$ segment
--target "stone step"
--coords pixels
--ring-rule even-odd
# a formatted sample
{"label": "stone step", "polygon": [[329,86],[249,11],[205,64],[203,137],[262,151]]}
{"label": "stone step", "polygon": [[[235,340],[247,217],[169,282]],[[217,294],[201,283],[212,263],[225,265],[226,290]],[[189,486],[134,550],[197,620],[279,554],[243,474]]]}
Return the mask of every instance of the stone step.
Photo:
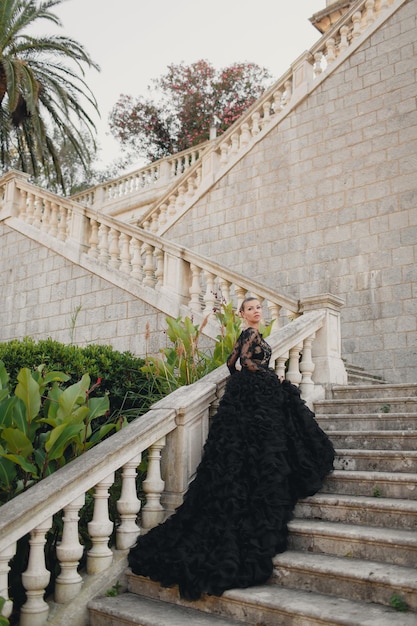
{"label": "stone step", "polygon": [[417,413],[417,396],[411,397],[411,396],[406,397],[362,398],[325,399],[314,402],[314,410],[316,415],[337,414],[359,414],[402,413]]}
{"label": "stone step", "polygon": [[399,413],[355,414],[341,414],[316,415],[316,420],[325,432],[329,432],[333,430],[344,430],[348,431],[353,430],[401,430],[399,431],[417,430],[417,413]]}
{"label": "stone step", "polygon": [[414,567],[417,562],[417,534],[412,530],[378,528],[373,526],[364,526],[313,520],[294,519],[289,525],[289,548],[293,550],[314,553],[368,560],[410,567]]}
{"label": "stone step", "polygon": [[311,497],[299,501],[295,508],[295,517],[301,519],[317,519],[325,521],[389,528],[396,528],[417,531],[417,500],[412,500],[333,494],[319,493]]}
{"label": "stone step", "polygon": [[332,399],[338,399],[367,398],[404,397],[417,396],[417,383],[407,383],[405,384],[355,385],[339,386],[332,387]]}
{"label": "stone step", "polygon": [[390,430],[384,431],[380,430],[352,431],[339,430],[328,432],[335,447],[335,448],[356,449],[391,450],[404,451],[413,451],[417,450],[417,430],[394,431]]}
{"label": "stone step", "polygon": [[89,603],[89,626],[117,626],[121,625],[150,626],[241,626],[242,622],[231,618],[223,617],[174,604],[169,604],[153,599],[146,598],[130,593],[124,593],[118,596],[110,598],[106,597],[97,598]]}
{"label": "stone step", "polygon": [[[364,471],[377,471],[390,472],[413,473],[417,474],[417,451],[374,450],[337,449],[334,467],[339,470]],[[331,431],[329,435],[331,438]]]}
{"label": "stone step", "polygon": [[350,600],[356,600],[375,603],[390,606],[390,601],[393,595],[399,595],[413,612],[417,610],[417,570],[414,568],[350,558],[292,551],[288,551],[274,557],[274,573],[272,582],[286,588],[297,589],[330,595],[341,596]]}
{"label": "stone step", "polygon": [[[150,580],[128,573],[128,586],[130,591],[139,594],[138,599],[137,615],[139,615],[141,597],[145,596],[191,608],[198,611],[207,612],[235,620],[247,626],[394,626],[416,626],[416,613],[399,613],[385,606],[334,597],[302,590],[286,589],[272,583],[257,587],[229,590],[220,597],[204,596],[201,600],[191,603],[179,598],[177,588],[164,589]],[[130,622],[104,622],[90,626],[119,626]],[[169,620],[170,610],[166,614],[166,621],[153,624],[151,626],[172,626]]]}
{"label": "stone step", "polygon": [[325,493],[334,493],[348,495],[357,495],[392,498],[409,499],[417,500],[417,474],[413,473],[400,473],[363,471],[335,470],[325,480],[322,491]]}

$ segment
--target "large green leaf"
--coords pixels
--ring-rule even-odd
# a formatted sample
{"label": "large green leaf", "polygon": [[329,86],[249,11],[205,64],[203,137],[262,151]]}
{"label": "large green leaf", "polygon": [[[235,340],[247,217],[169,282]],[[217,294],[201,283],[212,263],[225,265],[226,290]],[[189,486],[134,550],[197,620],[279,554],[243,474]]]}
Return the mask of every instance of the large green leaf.
{"label": "large green leaf", "polygon": [[71,377],[63,372],[58,371],[54,371],[47,374],[46,374],[43,380],[42,386],[48,385],[52,382],[67,382]]}
{"label": "large green leaf", "polygon": [[38,478],[38,471],[35,465],[30,462],[24,457],[20,455],[12,454],[4,454],[3,457],[22,467],[23,470],[32,475],[30,476],[34,479]]}
{"label": "large green leaf", "polygon": [[15,395],[22,400],[26,409],[28,424],[39,414],[41,403],[41,396],[38,383],[33,378],[29,369],[27,368],[22,368],[17,376],[18,384],[15,390]]}
{"label": "large green leaf", "polygon": [[0,361],[0,386],[3,388],[7,388],[8,383],[10,378],[8,373],[7,372],[3,361]]}
{"label": "large green leaf", "polygon": [[12,487],[13,481],[16,476],[16,467],[14,463],[6,458],[0,456],[0,485],[2,490],[7,491]]}
{"label": "large green leaf", "polygon": [[1,438],[6,442],[8,451],[12,453],[18,454],[23,456],[26,458],[33,452],[33,448],[32,443],[25,433],[16,428],[10,427],[5,429],[1,433]]}
{"label": "large green leaf", "polygon": [[14,410],[17,400],[14,396],[9,398],[4,399],[0,404],[0,425],[6,427],[11,426],[13,422],[13,418]]}
{"label": "large green leaf", "polygon": [[58,459],[63,456],[65,450],[72,442],[76,440],[79,434],[84,428],[84,424],[67,425],[69,424],[61,424],[51,432],[49,439],[45,442],[45,448],[48,454],[48,460]]}
{"label": "large green leaf", "polygon": [[89,417],[90,421],[91,421],[106,414],[109,409],[109,399],[107,395],[105,396],[90,398],[88,403],[89,413]]}
{"label": "large green leaf", "polygon": [[57,418],[62,421],[65,417],[71,414],[77,406],[86,402],[86,394],[89,388],[90,382],[90,377],[88,374],[84,374],[81,380],[73,385],[64,390],[58,400],[59,406],[57,414]]}

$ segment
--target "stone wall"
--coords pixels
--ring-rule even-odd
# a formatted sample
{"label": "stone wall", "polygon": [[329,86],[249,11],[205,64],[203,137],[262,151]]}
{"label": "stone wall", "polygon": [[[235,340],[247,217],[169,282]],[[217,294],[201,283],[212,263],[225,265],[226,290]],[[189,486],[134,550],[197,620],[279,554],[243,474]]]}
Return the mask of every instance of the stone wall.
{"label": "stone wall", "polygon": [[[10,229],[4,223],[0,223],[0,244],[1,256],[0,289],[2,304],[0,311],[0,341],[29,336],[36,340],[50,338],[67,344],[71,342],[83,346],[93,343],[110,344],[118,351],[129,351],[138,356],[156,352],[164,341],[165,316],[132,295],[69,261],[42,245]],[[149,327],[149,340],[146,340],[147,323]]]}
{"label": "stone wall", "polygon": [[347,303],[342,313],[342,352],[347,361],[394,382],[415,380],[417,375],[417,86],[416,2],[409,1],[399,10],[242,160],[165,235],[171,239],[291,296],[299,298],[328,291],[344,298]]}

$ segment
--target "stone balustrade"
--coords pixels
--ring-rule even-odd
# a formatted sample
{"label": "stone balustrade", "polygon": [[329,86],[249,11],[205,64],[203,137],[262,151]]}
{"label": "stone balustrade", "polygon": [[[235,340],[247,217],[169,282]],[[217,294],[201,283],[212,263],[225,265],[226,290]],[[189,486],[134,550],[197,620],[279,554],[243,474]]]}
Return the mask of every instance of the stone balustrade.
{"label": "stone balustrade", "polygon": [[[80,589],[91,578],[111,568],[117,554],[124,553],[135,543],[137,536],[158,524],[178,506],[199,462],[209,426],[209,419],[216,409],[228,377],[227,366],[222,366],[196,383],[179,389],[154,404],[148,412],[123,429],[3,506],[0,522],[0,595],[6,599],[2,615],[9,616],[14,608],[8,593],[9,564],[16,551],[17,541],[29,533],[29,559],[21,581],[28,597],[20,612],[20,626],[43,626],[47,623],[51,599],[45,599],[45,591],[50,579],[44,555],[45,536],[52,526],[52,517],[59,512],[63,513],[63,534],[57,549],[60,572],[56,581],[53,600],[57,604],[66,605],[79,598]],[[309,311],[268,338],[272,349],[271,363],[279,376],[288,378],[300,388],[302,395],[312,397],[319,386],[313,382],[316,354],[319,362],[326,355],[331,358],[331,350],[325,345],[329,327],[333,329],[332,315],[338,307],[324,307],[319,311]],[[82,577],[78,570],[84,549],[79,542],[78,524],[86,493],[93,491],[94,506],[92,518],[87,527],[92,546],[87,552],[86,571]],[[136,472],[145,449],[148,457],[147,477],[142,484],[147,500],[142,509],[136,491]],[[115,480],[115,472],[121,468],[121,493],[116,505],[119,519],[114,522],[109,517],[109,491]],[[116,545],[111,547],[110,540],[116,523]]]}
{"label": "stone balustrade", "polygon": [[120,200],[132,198],[150,190],[154,191],[168,186],[181,176],[194,165],[204,152],[209,142],[207,142],[171,156],[157,161],[132,172],[74,195],[71,199],[87,207],[106,212],[111,207],[117,204]]}

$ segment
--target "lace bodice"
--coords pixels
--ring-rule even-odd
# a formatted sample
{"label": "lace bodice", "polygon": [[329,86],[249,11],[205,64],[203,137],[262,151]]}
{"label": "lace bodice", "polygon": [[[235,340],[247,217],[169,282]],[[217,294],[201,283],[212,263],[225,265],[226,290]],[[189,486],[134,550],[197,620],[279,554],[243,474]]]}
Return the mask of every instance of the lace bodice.
{"label": "lace bodice", "polygon": [[232,375],[236,370],[236,363],[239,358],[240,362],[242,368],[253,372],[260,371],[264,371],[268,369],[272,351],[268,343],[263,339],[261,334],[254,328],[248,326],[241,334],[235,345],[233,350],[227,360],[227,365]]}

